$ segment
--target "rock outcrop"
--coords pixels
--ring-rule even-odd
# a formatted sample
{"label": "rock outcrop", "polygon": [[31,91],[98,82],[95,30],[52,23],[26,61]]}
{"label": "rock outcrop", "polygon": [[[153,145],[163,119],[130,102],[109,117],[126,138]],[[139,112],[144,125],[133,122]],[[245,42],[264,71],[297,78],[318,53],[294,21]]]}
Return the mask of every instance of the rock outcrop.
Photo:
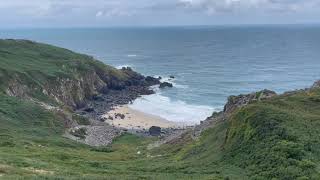
{"label": "rock outcrop", "polygon": [[125,100],[126,103],[136,98],[140,95],[145,95],[155,93],[148,87],[160,83],[156,78],[145,77],[129,68],[124,68],[118,72],[120,76],[112,75],[107,71],[99,69],[92,70],[85,72],[78,72],[76,68],[74,71],[74,75],[70,77],[61,77],[59,76],[47,79],[41,84],[32,81],[32,79],[24,79],[27,77],[21,77],[24,75],[16,74],[11,80],[10,78],[6,92],[9,95],[24,98],[36,98],[40,95],[50,99],[58,103],[66,105],[76,109],[84,108],[92,100],[97,100],[102,101],[104,98],[100,95],[108,95],[112,96],[116,91],[125,93],[130,100]]}
{"label": "rock outcrop", "polygon": [[151,128],[150,126],[149,133],[151,136],[160,136],[161,134],[161,127],[156,126],[152,126]]}
{"label": "rock outcrop", "polygon": [[229,97],[227,102],[225,106],[224,107],[224,113],[230,113],[234,111],[234,110],[238,108],[246,105],[250,103],[251,102],[258,101],[270,98],[277,95],[274,91],[266,90],[267,89],[258,92],[245,95],[231,96]]}
{"label": "rock outcrop", "polygon": [[164,142],[169,143],[176,141],[183,136],[187,135],[185,134],[190,134],[192,138],[196,139],[199,138],[202,132],[214,126],[219,122],[227,120],[230,115],[237,109],[257,101],[262,101],[273,97],[277,95],[274,91],[266,90],[266,89],[261,91],[244,95],[232,96],[229,97],[223,111],[219,112],[215,112],[209,117],[198,125],[188,128],[173,138],[171,137],[166,138],[162,141],[166,141]]}
{"label": "rock outcrop", "polygon": [[166,88],[167,87],[172,88],[173,86],[173,84],[168,82],[162,82],[161,84],[160,82],[159,88]]}
{"label": "rock outcrop", "polygon": [[160,79],[158,78],[156,78],[149,76],[148,75],[145,79],[145,81],[148,86],[152,86],[155,85],[160,84]]}

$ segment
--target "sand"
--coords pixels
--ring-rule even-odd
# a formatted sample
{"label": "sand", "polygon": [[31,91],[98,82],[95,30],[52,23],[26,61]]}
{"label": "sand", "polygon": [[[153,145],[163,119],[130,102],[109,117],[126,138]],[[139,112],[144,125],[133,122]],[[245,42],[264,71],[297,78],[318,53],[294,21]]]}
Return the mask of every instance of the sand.
{"label": "sand", "polygon": [[[162,128],[178,128],[180,124],[170,121],[169,121],[160,117],[138,111],[131,108],[127,105],[123,105],[125,106],[119,106],[102,116],[106,119],[107,124],[114,125],[114,126],[129,129],[148,129],[152,126],[158,126]],[[116,114],[122,114],[126,117],[122,118],[118,116],[116,119]],[[113,117],[113,120],[110,118],[109,117]]]}

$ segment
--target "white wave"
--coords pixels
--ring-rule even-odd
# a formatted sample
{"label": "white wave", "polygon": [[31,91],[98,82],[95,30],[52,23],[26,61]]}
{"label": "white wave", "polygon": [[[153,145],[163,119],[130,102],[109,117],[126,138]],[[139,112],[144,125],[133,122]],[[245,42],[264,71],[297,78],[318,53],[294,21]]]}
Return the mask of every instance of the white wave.
{"label": "white wave", "polygon": [[131,54],[127,55],[127,57],[137,57],[137,55],[135,54]]}
{"label": "white wave", "polygon": [[186,125],[190,125],[199,124],[200,121],[204,120],[208,117],[211,116],[214,111],[218,111],[219,109],[208,106],[188,104],[183,101],[174,101],[169,98],[162,95],[158,93],[159,94],[155,94],[141,97],[134,101],[130,106],[132,108],[139,111],[154,115],[159,116],[170,121],[182,123]]}
{"label": "white wave", "polygon": [[123,67],[127,68],[128,67],[132,67],[130,68],[134,67],[131,65],[126,64],[122,65],[119,65],[115,67],[118,69],[122,69]]}

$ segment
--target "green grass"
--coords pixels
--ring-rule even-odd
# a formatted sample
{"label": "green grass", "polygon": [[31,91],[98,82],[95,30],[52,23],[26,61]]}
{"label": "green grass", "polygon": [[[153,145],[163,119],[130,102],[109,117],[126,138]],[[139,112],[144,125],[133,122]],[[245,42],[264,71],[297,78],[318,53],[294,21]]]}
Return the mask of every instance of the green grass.
{"label": "green grass", "polygon": [[[0,92],[5,92],[8,88],[10,84],[19,84],[24,90],[25,95],[32,97],[40,101],[48,103],[56,103],[56,101],[46,95],[43,91],[45,89],[56,89],[60,84],[62,79],[70,81],[77,82],[87,74],[90,76],[94,73],[101,78],[104,82],[109,83],[113,81],[118,82],[123,82],[130,78],[128,74],[118,70],[99,61],[89,56],[73,52],[69,50],[49,45],[34,42],[25,40],[0,40]],[[77,96],[78,89],[74,89],[74,100]],[[89,91],[89,89],[84,89],[84,91]],[[86,82],[89,84],[94,82]],[[91,81],[95,81],[92,78]]]}
{"label": "green grass", "polygon": [[[154,138],[144,138],[129,134],[125,134],[117,138],[109,147],[91,147],[66,139],[62,135],[65,131],[63,115],[46,110],[31,101],[5,95],[8,82],[14,79],[31,87],[39,87],[55,78],[76,78],[87,71],[94,70],[103,74],[120,79],[125,79],[127,75],[120,72],[95,60],[90,57],[52,46],[27,41],[7,40],[0,40],[0,166],[0,179],[262,179],[320,179],[320,89],[288,95],[283,95],[259,102],[255,102],[239,109],[232,113],[230,118],[205,131],[199,140],[195,140],[187,133],[174,143],[165,145],[148,151],[147,146],[155,140]],[[89,123],[88,119],[73,115],[73,119],[84,126]],[[36,91],[32,97],[45,101],[48,97]],[[70,115],[73,111],[67,108]]]}
{"label": "green grass", "polygon": [[303,92],[292,95],[282,95],[271,100],[253,104],[246,107],[240,110],[232,117],[226,140],[224,147],[227,152],[225,156],[229,161],[242,167],[250,170],[250,175],[254,177],[261,178],[259,177],[290,179],[304,178],[319,179],[320,175],[319,171],[320,157],[320,104],[318,100],[320,99],[320,90],[314,90],[310,92]]}
{"label": "green grass", "polygon": [[[193,142],[189,136],[185,135],[181,141],[174,144],[162,146],[160,149],[154,150],[155,153],[164,153],[176,162],[170,167],[176,171],[182,171],[185,173],[191,173],[212,174],[219,175],[224,178],[239,179],[320,179],[320,89],[309,91],[301,92],[291,95],[282,95],[265,101],[253,103],[234,112],[228,121],[220,122],[214,127],[204,132],[199,140]],[[159,167],[165,169],[168,167]]]}
{"label": "green grass", "polygon": [[13,71],[11,72],[28,73],[32,77],[37,77],[41,82],[41,79],[45,80],[52,75],[54,77],[58,75],[72,76],[75,71],[86,71],[90,70],[94,68],[101,70],[106,67],[110,74],[114,74],[116,76],[123,76],[120,72],[113,68],[93,59],[92,57],[85,55],[76,53],[69,50],[49,45],[34,42],[25,40],[0,40],[0,66],[3,71],[3,73]]}
{"label": "green grass", "polygon": [[[57,177],[68,179],[72,178],[76,179],[80,178],[89,179],[102,179],[106,177],[122,179],[139,179],[143,178],[148,179],[152,177],[159,179],[174,179],[180,177],[189,177],[182,172],[162,171],[157,170],[159,166],[164,166],[171,161],[169,159],[147,158],[148,152],[146,148],[152,139],[143,138],[128,134],[125,134],[115,140],[111,147],[94,148],[74,142],[61,136],[63,132],[63,121],[56,115],[46,111],[37,105],[13,97],[9,97],[2,95],[0,99],[0,117],[1,127],[0,132],[1,136],[0,153],[0,173],[4,179],[17,179],[23,177],[29,179],[39,178],[40,179],[53,179]],[[201,176],[198,174],[192,176]]]}

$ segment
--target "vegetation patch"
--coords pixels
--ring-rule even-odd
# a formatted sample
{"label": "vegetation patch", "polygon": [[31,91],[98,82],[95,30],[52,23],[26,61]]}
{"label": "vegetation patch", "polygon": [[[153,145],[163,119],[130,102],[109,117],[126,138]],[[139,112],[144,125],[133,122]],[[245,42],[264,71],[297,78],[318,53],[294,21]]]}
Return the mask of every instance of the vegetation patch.
{"label": "vegetation patch", "polygon": [[76,129],[71,130],[70,133],[71,134],[76,137],[79,137],[81,139],[85,139],[87,134],[87,129],[83,127],[82,128]]}
{"label": "vegetation patch", "polygon": [[80,115],[74,114],[72,115],[72,119],[76,121],[79,125],[90,125],[91,124],[90,120],[86,117]]}

